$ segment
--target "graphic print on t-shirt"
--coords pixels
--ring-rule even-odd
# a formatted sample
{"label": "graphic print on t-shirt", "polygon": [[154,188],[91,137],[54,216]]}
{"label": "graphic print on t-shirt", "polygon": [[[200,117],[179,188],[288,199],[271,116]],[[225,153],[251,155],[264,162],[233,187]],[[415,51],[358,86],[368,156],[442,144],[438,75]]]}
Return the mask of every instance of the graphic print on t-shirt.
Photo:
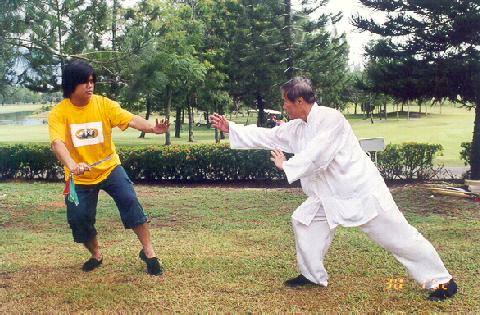
{"label": "graphic print on t-shirt", "polygon": [[92,122],[80,124],[70,124],[71,136],[74,147],[79,147],[89,145],[99,144],[104,142],[102,123],[101,121],[97,122]]}

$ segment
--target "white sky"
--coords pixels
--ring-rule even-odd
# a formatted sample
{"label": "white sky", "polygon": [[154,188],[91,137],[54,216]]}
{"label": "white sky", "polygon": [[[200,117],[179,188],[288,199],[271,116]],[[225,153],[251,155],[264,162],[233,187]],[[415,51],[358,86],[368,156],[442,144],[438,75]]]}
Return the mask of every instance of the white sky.
{"label": "white sky", "polygon": [[363,65],[364,59],[363,55],[364,51],[364,47],[368,42],[370,40],[375,36],[368,32],[359,32],[351,23],[351,16],[358,14],[363,17],[374,17],[375,20],[380,20],[383,14],[380,12],[374,12],[360,4],[360,2],[356,0],[330,0],[330,1],[326,8],[328,12],[337,12],[341,11],[343,14],[343,18],[335,25],[339,34],[345,32],[350,49],[349,58],[349,62],[350,66],[359,65]]}

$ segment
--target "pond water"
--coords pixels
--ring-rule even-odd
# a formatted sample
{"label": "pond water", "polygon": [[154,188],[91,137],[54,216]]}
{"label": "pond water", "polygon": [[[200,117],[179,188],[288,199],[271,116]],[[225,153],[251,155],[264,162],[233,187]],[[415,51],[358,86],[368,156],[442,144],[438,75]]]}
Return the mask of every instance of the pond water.
{"label": "pond water", "polygon": [[19,111],[21,112],[5,113],[0,113],[0,125],[29,125],[27,126],[38,125],[47,124],[47,119],[45,118],[32,118],[28,117],[34,112],[32,111]]}

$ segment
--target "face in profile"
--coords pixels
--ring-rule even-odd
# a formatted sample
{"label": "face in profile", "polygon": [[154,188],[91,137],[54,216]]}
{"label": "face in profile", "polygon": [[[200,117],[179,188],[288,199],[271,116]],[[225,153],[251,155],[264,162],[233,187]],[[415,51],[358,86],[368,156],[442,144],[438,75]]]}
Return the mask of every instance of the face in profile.
{"label": "face in profile", "polygon": [[283,96],[284,103],[283,106],[284,110],[288,113],[289,119],[296,119],[301,118],[300,115],[300,105],[303,100],[302,96],[298,98],[294,101],[289,100],[286,95],[285,93]]}
{"label": "face in profile", "polygon": [[92,75],[90,75],[87,81],[87,82],[79,84],[76,86],[74,91],[71,95],[70,98],[86,100],[90,99],[93,94],[94,90],[94,80]]}

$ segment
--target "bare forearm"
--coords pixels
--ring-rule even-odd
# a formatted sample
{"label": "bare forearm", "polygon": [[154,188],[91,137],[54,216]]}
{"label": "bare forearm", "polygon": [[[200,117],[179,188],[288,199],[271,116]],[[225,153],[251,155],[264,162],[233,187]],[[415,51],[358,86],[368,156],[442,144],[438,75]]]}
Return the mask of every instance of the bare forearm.
{"label": "bare forearm", "polygon": [[68,150],[63,142],[59,140],[56,140],[52,142],[51,147],[52,150],[55,154],[58,160],[65,166],[70,169],[76,168],[75,167],[76,163],[75,162],[72,158],[69,151]]}
{"label": "bare forearm", "polygon": [[154,132],[154,124],[137,115],[136,114],[130,123],[129,122],[129,127],[131,127],[140,131],[147,132],[145,133],[150,133]]}

